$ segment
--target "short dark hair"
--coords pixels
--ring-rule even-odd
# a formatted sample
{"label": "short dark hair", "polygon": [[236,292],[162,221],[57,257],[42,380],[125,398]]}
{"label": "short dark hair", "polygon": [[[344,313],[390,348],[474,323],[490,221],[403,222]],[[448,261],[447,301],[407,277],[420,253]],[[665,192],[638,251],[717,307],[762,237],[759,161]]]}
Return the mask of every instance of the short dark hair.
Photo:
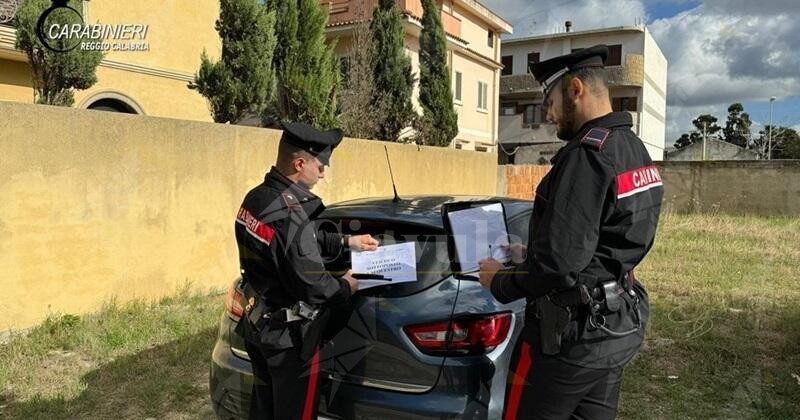
{"label": "short dark hair", "polygon": [[293,161],[298,158],[303,158],[310,159],[314,157],[305,150],[290,143],[285,141],[280,141],[278,151],[277,162],[279,166],[283,167],[289,165]]}
{"label": "short dark hair", "polygon": [[[596,94],[604,93],[608,88],[606,77],[606,69],[602,67],[584,67],[569,73],[566,77],[569,78],[579,78],[583,83],[589,87],[590,91]],[[567,91],[568,81],[562,84],[562,92]]]}

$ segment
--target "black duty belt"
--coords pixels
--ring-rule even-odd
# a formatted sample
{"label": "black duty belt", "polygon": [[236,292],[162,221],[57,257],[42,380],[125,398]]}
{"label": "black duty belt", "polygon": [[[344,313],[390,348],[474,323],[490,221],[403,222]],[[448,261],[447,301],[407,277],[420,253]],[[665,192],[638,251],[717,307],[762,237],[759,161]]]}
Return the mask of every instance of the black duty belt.
{"label": "black duty belt", "polygon": [[[641,314],[638,306],[639,298],[631,286],[635,280],[632,272],[625,276],[624,282],[627,287],[623,287],[618,281],[614,280],[599,283],[599,285],[591,289],[583,284],[568,290],[553,292],[547,295],[547,299],[556,305],[566,308],[573,317],[577,315],[577,308],[588,308],[588,321],[590,328],[600,330],[613,337],[623,337],[637,332],[642,326]],[[606,315],[618,312],[622,309],[625,300],[629,300],[634,310],[636,326],[628,331],[613,331],[606,326]]]}

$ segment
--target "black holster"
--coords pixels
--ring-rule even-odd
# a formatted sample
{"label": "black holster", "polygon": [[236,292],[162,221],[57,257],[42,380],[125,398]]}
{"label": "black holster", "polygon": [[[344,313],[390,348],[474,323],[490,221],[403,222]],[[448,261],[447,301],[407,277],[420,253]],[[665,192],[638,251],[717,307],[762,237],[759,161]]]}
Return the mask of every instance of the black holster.
{"label": "black holster", "polygon": [[294,323],[297,327],[296,333],[297,338],[300,342],[300,351],[299,356],[304,361],[310,360],[313,356],[317,348],[322,345],[323,337],[323,333],[326,328],[330,315],[330,311],[324,305],[319,311],[313,320],[305,320]]}
{"label": "black holster", "polygon": [[561,349],[562,336],[572,316],[571,312],[569,308],[558,305],[551,301],[550,296],[546,295],[535,300],[535,311],[536,316],[539,320],[541,346],[543,354],[550,355],[554,355],[559,353]]}

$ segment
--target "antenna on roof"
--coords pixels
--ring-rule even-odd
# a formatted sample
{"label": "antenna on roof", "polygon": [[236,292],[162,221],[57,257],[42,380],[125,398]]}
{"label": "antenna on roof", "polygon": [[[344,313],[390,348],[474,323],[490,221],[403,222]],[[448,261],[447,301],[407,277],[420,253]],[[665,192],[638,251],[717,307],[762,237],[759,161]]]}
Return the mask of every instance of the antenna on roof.
{"label": "antenna on roof", "polygon": [[393,190],[394,196],[392,202],[396,203],[400,201],[400,197],[398,195],[395,182],[393,176],[390,159],[389,160],[388,149],[386,145],[384,147],[387,159],[388,166],[392,183]]}

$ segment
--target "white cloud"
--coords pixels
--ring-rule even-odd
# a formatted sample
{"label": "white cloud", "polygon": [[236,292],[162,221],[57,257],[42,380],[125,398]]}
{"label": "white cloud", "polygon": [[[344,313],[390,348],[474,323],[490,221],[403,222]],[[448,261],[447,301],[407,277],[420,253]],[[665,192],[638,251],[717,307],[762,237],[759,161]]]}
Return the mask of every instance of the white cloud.
{"label": "white cloud", "polygon": [[800,7],[800,3],[778,1],[782,7],[775,7],[775,2],[758,2],[771,4],[761,8],[752,6],[756,2],[747,2],[746,8],[741,0],[707,0],[704,5],[670,18],[658,20],[650,24],[650,29],[669,62],[668,100],[669,104],[667,138],[669,142],[691,127],[691,119],[702,113],[711,113],[724,122],[727,106],[734,102],[757,101],[767,100],[771,96],[784,97],[800,91],[800,59],[795,52],[800,48],[800,24],[792,17]]}
{"label": "white cloud", "polygon": [[548,33],[564,30],[564,23],[569,20],[573,23],[572,30],[576,31],[615,26],[629,26],[646,19],[646,11],[643,2],[638,0],[485,0],[481,2],[510,22],[514,28],[514,37]]}

